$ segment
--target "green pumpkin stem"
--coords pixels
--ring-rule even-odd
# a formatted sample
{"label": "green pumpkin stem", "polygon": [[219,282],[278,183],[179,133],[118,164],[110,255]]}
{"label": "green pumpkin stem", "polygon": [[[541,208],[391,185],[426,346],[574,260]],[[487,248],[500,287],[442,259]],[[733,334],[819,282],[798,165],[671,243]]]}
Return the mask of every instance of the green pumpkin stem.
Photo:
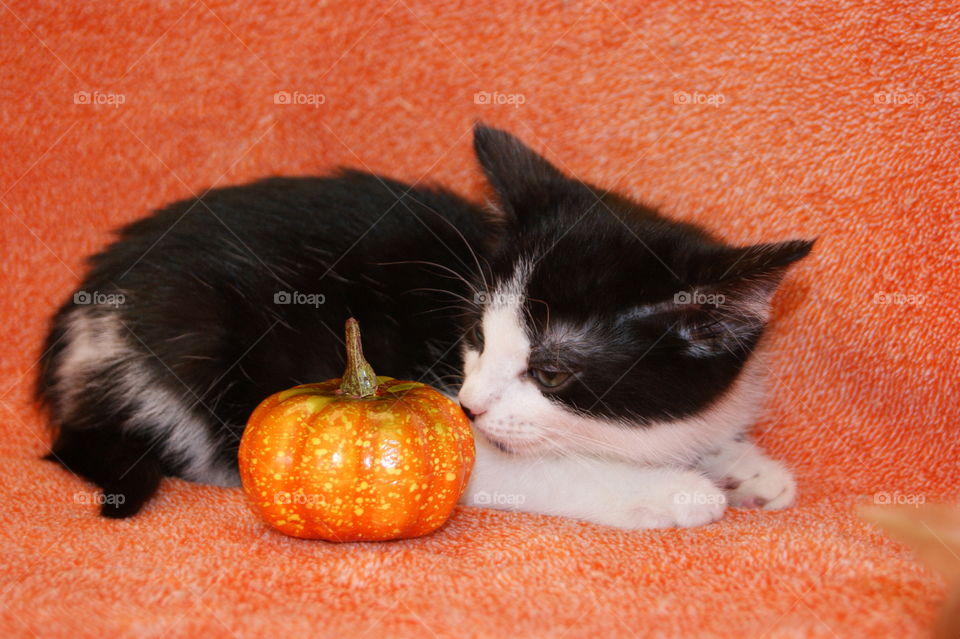
{"label": "green pumpkin stem", "polygon": [[351,317],[346,322],[345,331],[346,337],[347,362],[340,386],[340,391],[345,394],[356,397],[367,397],[375,394],[378,385],[376,375],[371,366],[363,357],[359,325],[356,319]]}

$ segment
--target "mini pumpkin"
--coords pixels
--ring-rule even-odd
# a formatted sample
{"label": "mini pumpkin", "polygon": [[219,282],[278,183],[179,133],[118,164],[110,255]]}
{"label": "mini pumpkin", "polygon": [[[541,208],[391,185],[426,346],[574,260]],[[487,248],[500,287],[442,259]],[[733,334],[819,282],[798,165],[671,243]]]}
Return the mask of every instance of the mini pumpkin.
{"label": "mini pumpkin", "polygon": [[434,531],[446,522],[467,485],[475,455],[469,421],[457,404],[426,384],[377,376],[363,357],[358,323],[352,317],[346,322],[347,366],[342,378],[295,387],[269,396],[254,410],[244,431],[239,450],[239,468],[243,487],[254,508],[267,523],[290,536],[336,541],[373,541],[417,537]]}

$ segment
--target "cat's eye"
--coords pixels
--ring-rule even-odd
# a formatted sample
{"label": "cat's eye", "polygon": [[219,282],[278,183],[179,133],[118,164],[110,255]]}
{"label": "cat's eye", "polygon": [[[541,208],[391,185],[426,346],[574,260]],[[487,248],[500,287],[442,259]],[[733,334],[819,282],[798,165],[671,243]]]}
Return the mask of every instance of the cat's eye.
{"label": "cat's eye", "polygon": [[554,389],[565,383],[573,374],[563,371],[553,371],[535,368],[531,368],[528,372],[529,376],[541,387],[547,389]]}

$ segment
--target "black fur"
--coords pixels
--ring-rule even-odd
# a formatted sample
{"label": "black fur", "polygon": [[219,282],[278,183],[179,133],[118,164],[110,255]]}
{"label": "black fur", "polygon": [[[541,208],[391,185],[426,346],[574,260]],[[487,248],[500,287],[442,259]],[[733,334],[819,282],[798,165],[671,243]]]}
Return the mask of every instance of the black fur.
{"label": "black fur", "polygon": [[[357,317],[363,329],[365,353],[376,369],[400,378],[420,379],[453,388],[458,384],[459,354],[455,346],[461,334],[455,306],[469,291],[463,281],[477,272],[473,252],[485,252],[497,229],[481,210],[441,188],[418,188],[351,170],[326,178],[271,178],[248,185],[212,190],[196,200],[181,201],[121,230],[118,241],[90,260],[91,268],[78,291],[125,295],[123,305],[86,308],[90,312],[119,316],[133,346],[144,355],[142,361],[169,391],[184,398],[218,441],[222,461],[235,467],[240,434],[254,406],[269,394],[293,385],[337,377],[344,369],[343,322],[349,316]],[[65,336],[67,316],[79,306],[70,299],[55,316],[42,361],[38,393],[48,406],[57,436],[50,457],[109,491],[125,495],[123,511],[112,511],[104,504],[103,515],[133,515],[155,489],[161,468],[164,474],[179,476],[183,468],[178,459],[162,455],[157,442],[122,433],[144,430],[119,399],[104,392],[116,383],[114,369],[89,371],[78,406],[66,409],[56,375],[69,339]],[[275,296],[283,292],[325,295],[322,305],[275,304]]]}

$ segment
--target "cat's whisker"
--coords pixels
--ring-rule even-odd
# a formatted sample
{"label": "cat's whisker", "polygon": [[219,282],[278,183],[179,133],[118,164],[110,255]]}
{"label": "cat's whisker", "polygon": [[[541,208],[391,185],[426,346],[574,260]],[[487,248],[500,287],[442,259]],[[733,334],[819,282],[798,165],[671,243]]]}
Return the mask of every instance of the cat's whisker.
{"label": "cat's whisker", "polygon": [[489,286],[479,259],[473,247],[460,230],[445,216],[428,204],[420,201],[414,196],[410,194],[410,199],[419,204],[429,211],[434,213],[438,218],[449,226],[458,236],[474,261],[477,269],[476,273],[481,279],[486,290],[489,290]]}
{"label": "cat's whisker", "polygon": [[[531,302],[535,302],[541,304],[545,307],[546,314],[545,325],[545,330],[550,330],[551,326],[551,322],[550,307],[549,303],[544,300],[539,299],[535,298],[526,298]],[[533,323],[533,318],[529,310],[525,308],[528,317]]]}
{"label": "cat's whisker", "polygon": [[476,303],[457,293],[444,289],[425,287],[420,287],[418,288],[410,289],[409,292],[434,292],[447,294],[460,300],[469,305],[475,305]]}
{"label": "cat's whisker", "polygon": [[[558,439],[565,439],[570,440],[578,444],[587,444],[593,449],[601,449],[613,453],[619,456],[623,454],[623,449],[597,438],[563,429],[560,429],[546,425],[540,425],[540,428],[547,432],[557,436]],[[547,441],[554,443],[553,441],[548,439]]]}
{"label": "cat's whisker", "polygon": [[555,453],[562,457],[573,461],[584,468],[589,468],[592,458],[590,454],[574,449],[565,446],[559,442],[550,440],[546,440],[549,448]]}
{"label": "cat's whisker", "polygon": [[417,315],[422,315],[451,310],[460,310],[460,313],[449,314],[450,317],[464,318],[475,313],[474,309],[467,308],[461,305],[449,305],[431,309],[417,313]]}
{"label": "cat's whisker", "polygon": [[[593,452],[602,451],[610,453],[611,457],[618,458],[625,458],[623,448],[607,441],[586,435],[556,428],[542,425],[541,428],[555,435],[557,439],[573,442],[577,446],[582,446],[588,448],[590,452],[573,450],[582,454],[588,455]],[[683,458],[679,457],[675,461],[679,462],[683,461]]]}
{"label": "cat's whisker", "polygon": [[400,261],[378,262],[377,265],[400,265],[419,264],[439,268],[449,273],[446,277],[455,280],[460,281],[466,286],[476,295],[480,292],[474,283],[465,277],[454,269],[442,264],[425,260],[404,260]]}

